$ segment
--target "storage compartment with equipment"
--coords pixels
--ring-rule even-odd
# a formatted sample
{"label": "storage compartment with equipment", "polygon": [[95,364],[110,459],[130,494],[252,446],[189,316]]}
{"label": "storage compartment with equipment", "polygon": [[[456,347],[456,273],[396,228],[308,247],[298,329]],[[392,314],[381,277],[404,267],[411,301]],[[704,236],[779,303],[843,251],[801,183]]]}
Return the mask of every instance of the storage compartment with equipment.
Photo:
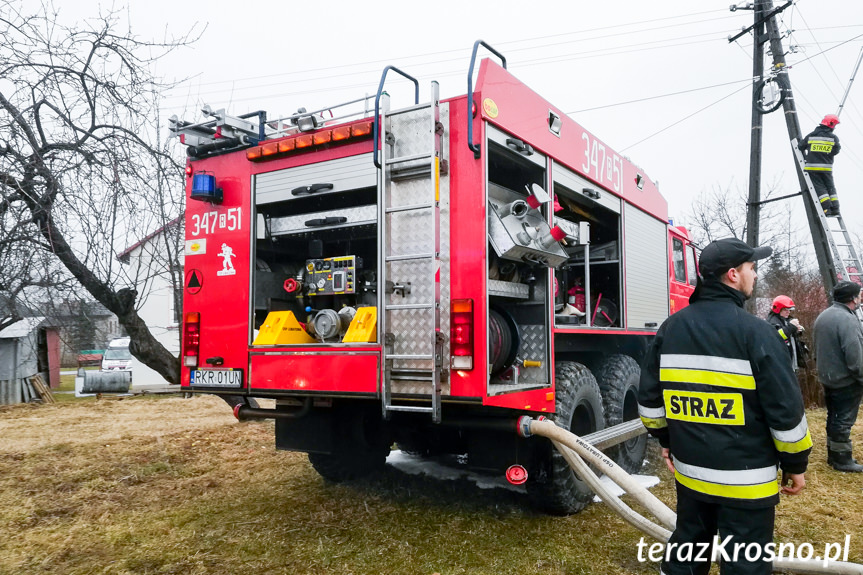
{"label": "storage compartment with equipment", "polygon": [[564,248],[567,253],[567,261],[556,270],[555,323],[556,327],[620,327],[625,326],[622,307],[621,221],[621,203],[619,198],[560,165],[553,164],[554,193],[556,204],[554,217],[556,222],[579,226],[583,233],[578,242],[571,242]]}
{"label": "storage compartment with equipment", "polygon": [[255,248],[256,268],[254,279],[254,324],[253,345],[290,345],[320,343],[342,343],[349,332],[351,343],[372,343],[376,341],[378,250],[378,213],[376,175],[370,153],[285,170],[257,175],[254,182],[257,223]]}
{"label": "storage compartment with equipment", "polygon": [[546,184],[546,158],[527,143],[490,127],[488,131],[488,270],[489,394],[493,395],[527,389],[545,387],[551,384],[548,341],[549,269],[566,262],[569,257],[560,242],[566,235],[565,231],[549,225],[548,216],[551,206],[551,197],[544,188]]}

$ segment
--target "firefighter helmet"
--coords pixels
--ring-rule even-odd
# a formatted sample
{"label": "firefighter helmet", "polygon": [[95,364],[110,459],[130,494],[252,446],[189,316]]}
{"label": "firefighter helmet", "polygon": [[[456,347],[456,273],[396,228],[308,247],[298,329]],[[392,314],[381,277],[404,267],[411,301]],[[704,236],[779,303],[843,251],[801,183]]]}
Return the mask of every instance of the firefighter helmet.
{"label": "firefighter helmet", "polygon": [[838,115],[833,114],[828,114],[822,119],[821,125],[827,126],[828,128],[832,129],[840,123]]}
{"label": "firefighter helmet", "polygon": [[796,307],[793,301],[790,297],[784,295],[780,295],[773,299],[772,306],[772,312],[778,314],[784,309],[790,309],[792,310]]}

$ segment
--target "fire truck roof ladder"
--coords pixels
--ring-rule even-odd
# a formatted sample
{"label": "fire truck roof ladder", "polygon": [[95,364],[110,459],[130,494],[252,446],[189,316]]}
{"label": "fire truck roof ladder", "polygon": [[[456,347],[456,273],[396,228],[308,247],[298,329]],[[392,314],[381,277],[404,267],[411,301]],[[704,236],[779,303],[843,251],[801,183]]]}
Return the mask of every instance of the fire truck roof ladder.
{"label": "fire truck roof ladder", "polygon": [[[824,230],[833,258],[833,268],[837,278],[860,283],[863,271],[857,251],[841,215],[834,218],[827,218],[822,210],[818,195],[805,168],[805,161],[801,152],[798,147],[798,139],[791,139],[792,148],[799,167],[802,173],[821,225]],[[836,230],[830,227],[830,219],[835,219],[839,226]],[[855,311],[859,319],[863,322],[863,311],[859,308]],[[829,290],[831,286],[824,286]]]}
{"label": "fire truck roof ladder", "polygon": [[[435,424],[441,421],[441,379],[443,344],[440,321],[441,294],[440,277],[440,182],[442,125],[440,121],[439,84],[433,81],[431,85],[431,103],[418,105],[418,82],[398,69],[388,66],[383,73],[375,102],[376,114],[375,161],[381,171],[380,256],[382,275],[379,285],[384,286],[381,328],[384,335],[382,399],[383,416],[388,419],[393,411],[430,413]],[[392,70],[413,81],[417,88],[415,105],[409,108],[390,111],[390,96],[382,91],[387,70]],[[402,399],[397,404],[392,382],[401,379],[428,382],[430,404],[418,404]],[[378,129],[384,130],[379,163],[377,159]]]}

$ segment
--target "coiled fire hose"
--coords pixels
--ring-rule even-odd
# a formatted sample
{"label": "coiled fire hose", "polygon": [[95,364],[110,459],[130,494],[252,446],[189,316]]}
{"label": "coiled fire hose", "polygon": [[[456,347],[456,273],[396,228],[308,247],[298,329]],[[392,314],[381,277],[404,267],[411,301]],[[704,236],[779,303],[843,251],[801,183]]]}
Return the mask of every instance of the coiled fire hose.
{"label": "coiled fire hose", "polygon": [[[578,436],[560,427],[548,419],[534,419],[525,416],[519,419],[518,432],[523,437],[536,435],[548,438],[582,480],[607,504],[625,520],[639,530],[663,543],[667,543],[676,524],[676,514],[638,482],[595,447]],[[863,575],[863,565],[848,562],[830,561],[826,566],[822,560],[777,558],[773,562],[773,573],[795,573],[806,575],[834,574],[839,575]],[[594,465],[658,519],[661,525],[655,523],[632,509],[605,486],[589,466],[585,458]]]}

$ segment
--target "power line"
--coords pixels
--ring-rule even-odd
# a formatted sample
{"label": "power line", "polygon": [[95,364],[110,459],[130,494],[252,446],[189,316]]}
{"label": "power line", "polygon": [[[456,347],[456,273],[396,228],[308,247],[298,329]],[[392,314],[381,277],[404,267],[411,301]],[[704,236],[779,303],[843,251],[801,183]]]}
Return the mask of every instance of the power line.
{"label": "power line", "polygon": [[[440,55],[458,53],[463,55],[464,49],[447,50],[401,57],[362,62],[357,62],[321,68],[308,69],[278,74],[240,78],[232,80],[222,80],[198,84],[198,86],[204,86],[222,84],[226,83],[287,76],[348,68],[355,68],[359,66],[378,65],[387,62],[395,62]],[[612,29],[619,29],[644,24],[649,24],[661,21],[683,18],[718,12],[724,12],[724,10],[712,10],[693,13],[639,21],[625,24],[621,24],[599,27],[573,32],[541,36],[505,42],[498,44],[503,46],[578,34],[583,34]],[[730,18],[726,15],[725,17],[700,20],[692,22],[685,22],[658,27],[651,27],[637,30],[579,39],[536,46],[531,46],[520,48],[513,48],[510,52],[517,52],[570,43],[588,41],[645,32],[654,32],[658,30],[720,20]],[[462,58],[450,58],[442,61],[447,62],[459,60]]]}
{"label": "power line", "polygon": [[678,125],[713,106],[718,104],[745,89],[750,87],[746,85],[740,88],[702,108],[678,120],[656,132],[632,144],[621,149],[620,152],[621,153],[646,141],[673,127]]}
{"label": "power line", "polygon": [[752,82],[752,78],[738,80],[697,88],[647,97],[611,104],[583,109],[565,113],[571,115],[584,112],[624,105],[679,95],[684,94],[720,87],[736,84],[743,82]]}
{"label": "power line", "polygon": [[[569,61],[619,55],[683,46],[714,41],[716,39],[707,39],[698,41],[677,43],[660,46],[648,46],[660,41],[654,41],[626,46],[622,49],[615,47],[571,54],[560,55],[549,58],[540,58],[512,64],[511,69]],[[214,98],[216,94],[230,90],[238,91],[258,90],[282,85],[285,83],[261,84],[240,88],[233,87],[210,92],[209,98]],[[267,94],[271,98],[280,98],[322,92],[325,88],[312,89],[274,94]],[[350,75],[360,75],[373,73],[369,71],[361,71],[348,74],[324,76],[313,79],[319,81],[334,79],[340,79]],[[464,74],[464,69],[460,68],[456,70],[434,73],[435,78],[445,78]],[[356,88],[367,88],[371,85],[368,82],[337,86],[339,90],[346,90]],[[241,102],[261,99],[258,95],[242,98],[235,98],[233,102]],[[177,99],[188,99],[188,96],[178,96],[165,96],[166,101]],[[167,105],[167,110],[173,110],[179,107]],[[702,35],[694,35],[681,38],[698,37]]]}
{"label": "power line", "polygon": [[791,66],[798,65],[811,59],[824,54],[834,49],[858,39],[863,38],[863,34],[860,34],[847,40],[839,42],[839,43],[829,48],[823,50],[813,55],[791,64]]}

